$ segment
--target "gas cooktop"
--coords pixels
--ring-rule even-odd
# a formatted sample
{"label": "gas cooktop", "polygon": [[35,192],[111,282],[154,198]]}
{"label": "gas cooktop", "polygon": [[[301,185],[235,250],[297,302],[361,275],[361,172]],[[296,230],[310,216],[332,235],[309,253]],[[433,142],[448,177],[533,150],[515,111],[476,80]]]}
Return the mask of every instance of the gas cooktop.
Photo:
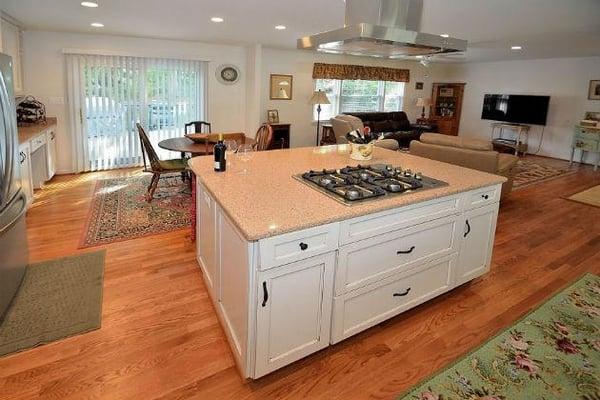
{"label": "gas cooktop", "polygon": [[339,169],[326,169],[319,171],[310,171],[293,177],[338,201],[346,205],[350,205],[369,200],[375,200],[408,193],[440,187],[449,185],[447,183],[423,175],[419,172],[414,172],[409,169],[380,164],[370,165],[349,166]]}

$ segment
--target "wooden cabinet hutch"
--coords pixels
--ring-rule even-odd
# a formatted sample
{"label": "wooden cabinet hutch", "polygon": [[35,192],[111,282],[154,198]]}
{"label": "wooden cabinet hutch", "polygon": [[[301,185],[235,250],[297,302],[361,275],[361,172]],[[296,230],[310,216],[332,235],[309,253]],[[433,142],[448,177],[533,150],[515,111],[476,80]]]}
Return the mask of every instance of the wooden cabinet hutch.
{"label": "wooden cabinet hutch", "polygon": [[437,125],[438,132],[444,134],[457,136],[459,131],[459,126],[461,114],[465,83],[433,83],[432,90],[432,99],[429,120],[429,122]]}

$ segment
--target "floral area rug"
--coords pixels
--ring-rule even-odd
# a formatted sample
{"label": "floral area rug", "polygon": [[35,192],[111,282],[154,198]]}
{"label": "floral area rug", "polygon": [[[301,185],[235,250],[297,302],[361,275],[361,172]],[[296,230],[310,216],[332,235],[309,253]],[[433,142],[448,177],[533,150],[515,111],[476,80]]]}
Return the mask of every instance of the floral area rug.
{"label": "floral area rug", "polygon": [[551,400],[555,399],[570,400],[600,400],[600,276],[587,274],[571,286],[559,293],[515,324],[454,364],[421,383],[398,400]]}
{"label": "floral area rug", "polygon": [[525,187],[537,183],[562,176],[572,174],[576,172],[576,170],[571,170],[568,166],[560,168],[553,166],[527,160],[519,160],[517,164],[514,179],[514,185],[513,190]]}
{"label": "floral area rug", "polygon": [[187,183],[183,183],[180,177],[171,177],[161,178],[152,203],[146,202],[145,195],[152,175],[147,174],[130,177],[105,179],[98,181],[92,201],[86,226],[81,243],[80,248],[95,246],[152,235],[189,227],[191,223],[191,195],[186,193]]}

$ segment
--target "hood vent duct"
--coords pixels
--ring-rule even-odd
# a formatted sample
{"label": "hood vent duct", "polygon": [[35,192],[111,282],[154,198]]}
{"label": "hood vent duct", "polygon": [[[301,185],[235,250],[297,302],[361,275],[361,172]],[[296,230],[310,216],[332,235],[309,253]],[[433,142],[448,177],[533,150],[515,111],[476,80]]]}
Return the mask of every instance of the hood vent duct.
{"label": "hood vent duct", "polygon": [[305,37],[298,40],[298,48],[314,50],[335,54],[344,54],[385,58],[405,58],[409,56],[440,54],[465,51],[467,47],[467,41],[465,40],[420,32],[423,0],[346,0],[345,27]]}

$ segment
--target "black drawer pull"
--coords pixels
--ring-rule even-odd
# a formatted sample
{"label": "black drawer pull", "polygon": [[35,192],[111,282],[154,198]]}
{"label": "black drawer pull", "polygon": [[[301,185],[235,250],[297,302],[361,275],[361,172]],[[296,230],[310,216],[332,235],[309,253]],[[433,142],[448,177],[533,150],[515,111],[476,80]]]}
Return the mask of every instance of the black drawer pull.
{"label": "black drawer pull", "polygon": [[263,281],[263,298],[262,307],[265,307],[267,303],[268,299],[269,295],[268,297],[267,285],[266,281]]}
{"label": "black drawer pull", "polygon": [[481,196],[483,197],[482,198],[486,200],[489,199],[489,195],[485,194]]}
{"label": "black drawer pull", "polygon": [[408,250],[403,251],[401,250],[402,251],[397,251],[397,255],[404,254],[408,254],[412,253],[415,249],[415,246],[413,246]]}
{"label": "black drawer pull", "polygon": [[404,292],[396,293],[393,294],[393,297],[403,297],[409,294],[409,293],[411,289],[409,286]]}
{"label": "black drawer pull", "polygon": [[471,231],[471,227],[469,221],[470,220],[466,220],[466,224],[467,230],[464,234],[464,235],[462,236],[467,237]]}
{"label": "black drawer pull", "polygon": [[299,245],[301,250],[304,251],[308,249],[308,244],[301,242]]}

